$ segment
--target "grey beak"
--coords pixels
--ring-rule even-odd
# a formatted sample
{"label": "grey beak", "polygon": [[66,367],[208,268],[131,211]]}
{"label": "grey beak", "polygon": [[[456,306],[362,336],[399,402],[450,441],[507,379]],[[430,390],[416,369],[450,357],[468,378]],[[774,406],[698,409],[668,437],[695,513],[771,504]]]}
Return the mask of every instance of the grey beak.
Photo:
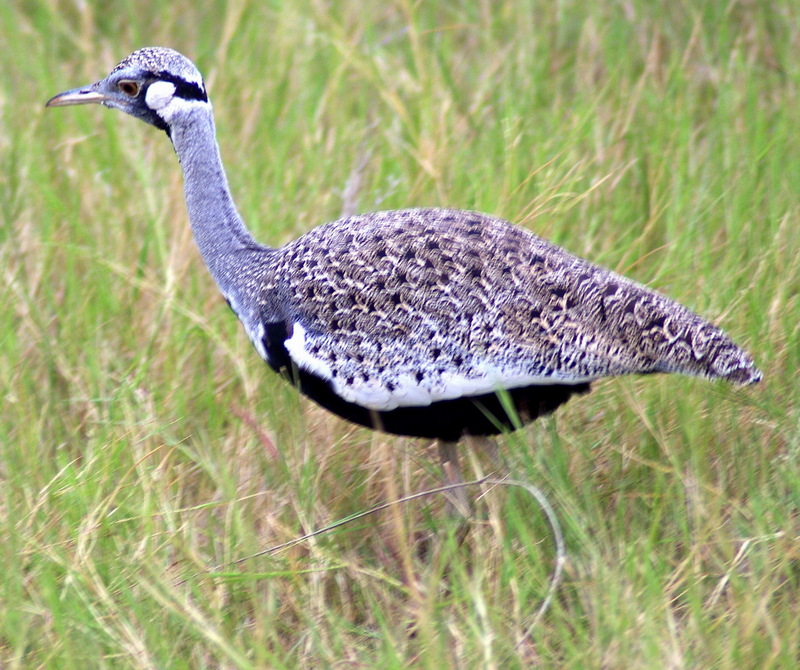
{"label": "grey beak", "polygon": [[108,99],[106,95],[93,90],[88,86],[65,91],[47,100],[46,107],[67,106],[100,103]]}

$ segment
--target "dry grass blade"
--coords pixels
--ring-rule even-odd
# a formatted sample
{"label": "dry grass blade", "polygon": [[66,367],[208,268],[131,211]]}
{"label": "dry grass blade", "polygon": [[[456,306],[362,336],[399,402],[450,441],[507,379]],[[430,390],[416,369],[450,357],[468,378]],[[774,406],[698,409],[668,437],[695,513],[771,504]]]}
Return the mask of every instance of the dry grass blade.
{"label": "dry grass blade", "polygon": [[[329,525],[288,541],[234,561],[211,568],[208,572],[197,573],[193,576],[212,575],[227,568],[240,565],[263,556],[269,556],[303,543],[312,538],[329,533],[356,521],[378,513],[395,506],[400,506],[419,499],[439,495],[444,495],[457,489],[485,486],[518,488],[524,491],[536,501],[546,516],[553,534],[555,549],[554,567],[549,582],[545,597],[533,616],[529,625],[517,643],[518,648],[524,643],[546,612],[560,583],[567,558],[563,534],[555,511],[542,491],[528,482],[510,479],[497,479],[490,477],[484,477],[476,480],[429,489],[405,496],[399,499],[379,504],[369,509],[356,513]],[[485,491],[480,496],[484,497],[489,493]]]}

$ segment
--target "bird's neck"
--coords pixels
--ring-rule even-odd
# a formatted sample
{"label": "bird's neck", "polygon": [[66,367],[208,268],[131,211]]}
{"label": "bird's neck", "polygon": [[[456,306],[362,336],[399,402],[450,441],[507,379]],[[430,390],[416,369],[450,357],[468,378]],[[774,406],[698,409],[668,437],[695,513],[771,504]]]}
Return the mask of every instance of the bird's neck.
{"label": "bird's neck", "polygon": [[256,243],[239,215],[231,196],[215,135],[215,127],[210,104],[204,103],[194,108],[191,112],[174,119],[170,127],[170,136],[183,171],[185,198],[195,240],[204,261],[220,288],[225,292],[226,278],[230,277],[231,264],[236,263],[238,252],[260,246]]}

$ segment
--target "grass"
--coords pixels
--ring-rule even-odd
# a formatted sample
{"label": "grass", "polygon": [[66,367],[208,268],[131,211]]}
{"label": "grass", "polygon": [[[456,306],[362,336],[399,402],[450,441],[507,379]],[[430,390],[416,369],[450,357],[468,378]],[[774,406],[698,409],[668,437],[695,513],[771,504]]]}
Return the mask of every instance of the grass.
{"label": "grass", "polygon": [[[790,3],[551,2],[477,0],[471,3],[186,2],[92,3],[11,0],[0,8],[0,208],[0,387],[4,392],[0,424],[0,665],[5,668],[429,667],[792,668],[799,662],[800,514],[800,328],[800,134],[799,9]],[[433,446],[354,429],[301,399],[262,365],[201,266],[186,220],[178,167],[166,137],[132,119],[98,108],[43,110],[51,94],[103,77],[119,59],[146,43],[170,45],[190,55],[206,74],[216,108],[221,147],[239,207],[258,238],[277,246],[344,212],[421,205],[458,206],[497,214],[663,291],[718,323],[753,354],[766,375],[759,387],[743,389],[673,376],[606,381],[550,418],[501,440],[502,471],[543,488],[560,516],[569,554],[564,580],[546,617],[524,636],[547,588],[554,546],[542,512],[520,492],[492,490],[479,503],[480,518],[462,547],[444,533],[443,500],[430,497],[356,522],[269,556],[256,554],[369,507],[438,484]],[[421,558],[420,538],[437,533]],[[495,467],[476,454],[475,471]]]}

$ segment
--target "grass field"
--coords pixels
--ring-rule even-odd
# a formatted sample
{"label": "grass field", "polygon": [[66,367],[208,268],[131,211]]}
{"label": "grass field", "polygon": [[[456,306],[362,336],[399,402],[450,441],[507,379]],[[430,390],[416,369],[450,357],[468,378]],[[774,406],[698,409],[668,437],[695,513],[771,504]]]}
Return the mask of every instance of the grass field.
{"label": "grass field", "polygon": [[[800,661],[800,61],[800,5],[785,0],[733,2],[475,0],[471,2],[191,2],[81,3],[64,0],[11,0],[0,5],[0,389],[0,668],[521,668],[795,668]],[[192,57],[206,74],[231,185],[243,216],[260,240],[277,246],[344,212],[411,206],[450,206],[481,210],[513,220],[577,253],[659,289],[716,322],[754,355],[766,378],[747,390],[676,376],[608,380],[544,421],[500,440],[502,465],[472,453],[470,471],[510,475],[543,489],[563,526],[569,560],[549,611],[534,623],[553,569],[554,543],[544,513],[520,490],[493,488],[477,503],[477,519],[462,547],[448,533],[442,498],[434,496],[390,508],[272,554],[264,551],[373,506],[438,485],[434,445],[355,429],[302,399],[263,365],[202,266],[186,220],[179,169],[167,137],[130,118],[101,108],[44,109],[45,100],[57,92],[99,79],[134,48],[150,44],[172,46]]]}

